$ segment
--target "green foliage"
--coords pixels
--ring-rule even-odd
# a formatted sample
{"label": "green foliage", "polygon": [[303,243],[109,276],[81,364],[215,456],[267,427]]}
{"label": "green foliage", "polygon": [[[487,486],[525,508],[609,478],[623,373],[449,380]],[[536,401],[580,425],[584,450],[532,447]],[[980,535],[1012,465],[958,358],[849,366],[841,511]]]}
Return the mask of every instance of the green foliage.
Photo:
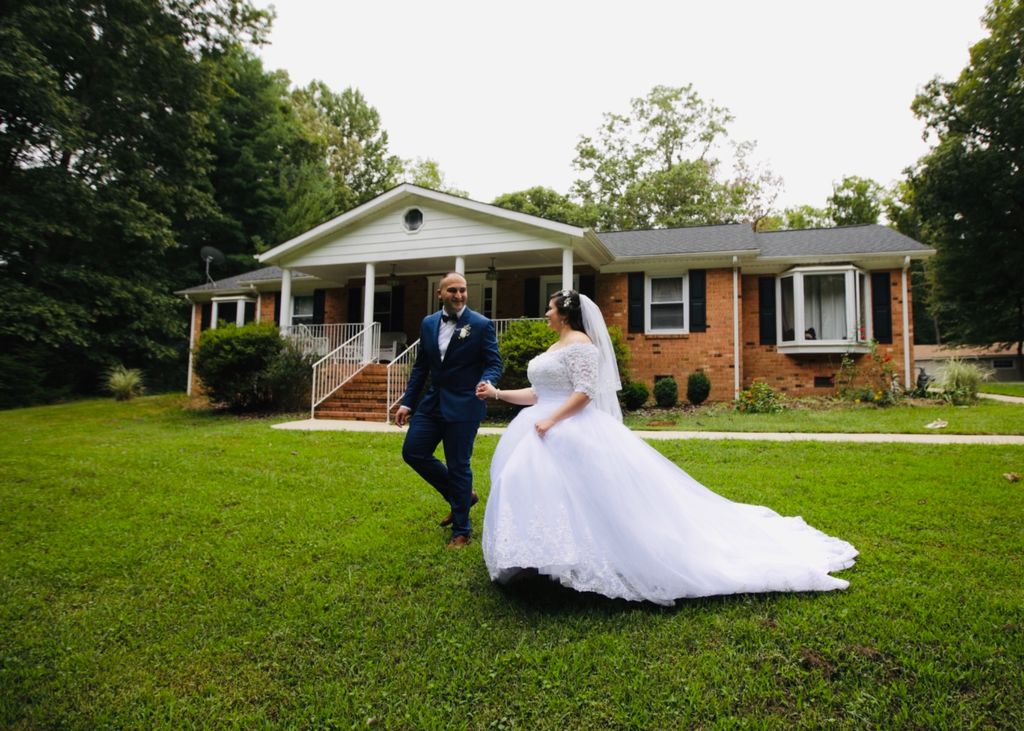
{"label": "green foliage", "polygon": [[877,224],[883,208],[885,191],[878,183],[873,180],[854,176],[847,176],[833,186],[833,194],[828,198],[827,213],[833,224],[839,226],[862,224]]}
{"label": "green foliage", "polygon": [[688,375],[686,396],[688,402],[695,406],[699,406],[709,397],[711,389],[711,383],[707,374],[702,371],[696,371]]}
{"label": "green foliage", "polygon": [[772,389],[770,385],[763,381],[755,380],[748,388],[740,392],[739,396],[734,404],[736,410],[743,413],[760,414],[768,414],[780,412],[785,409],[784,397]]}
{"label": "green foliage", "polygon": [[980,384],[991,377],[992,372],[980,366],[976,363],[967,361],[957,357],[947,359],[943,366],[939,384],[942,389],[942,397],[947,402],[956,405],[965,405],[977,401]]}
{"label": "green foliage", "polygon": [[404,161],[403,177],[405,181],[419,186],[461,197],[469,197],[468,192],[449,185],[437,161],[429,158],[418,158],[414,160]]}
{"label": "green foliage", "polygon": [[302,398],[309,393],[309,372],[311,362],[280,336],[278,328],[273,324],[251,323],[240,328],[231,326],[204,331],[195,353],[194,369],[201,381],[205,392],[212,402],[236,411],[269,410],[290,410],[303,407]]}
{"label": "green foliage", "polygon": [[129,369],[119,364],[109,370],[106,377],[106,389],[113,394],[116,400],[121,401],[130,400],[144,393],[142,374],[139,369]]}
{"label": "green foliage", "polygon": [[503,363],[503,372],[499,385],[500,389],[511,390],[528,387],[527,368],[529,361],[544,351],[557,340],[557,335],[545,322],[533,320],[522,320],[510,324],[499,340],[499,350]]}
{"label": "green foliage", "polygon": [[528,189],[500,195],[491,203],[495,206],[572,225],[583,226],[592,225],[591,217],[588,216],[583,207],[573,201],[567,196],[542,186],[536,186]]}
{"label": "green foliage", "polygon": [[970,62],[953,82],[934,78],[913,101],[914,114],[925,123],[934,147],[909,171],[910,203],[921,230],[920,239],[938,249],[932,264],[936,289],[934,299],[945,342],[975,344],[1024,341],[1024,289],[1019,272],[1024,271],[1024,248],[1021,244],[1020,200],[1024,200],[1024,177],[1020,153],[1024,130],[1024,89],[1019,82],[1024,61],[1024,4],[1017,0],[995,0],[988,5],[983,20],[990,34],[970,48]]}
{"label": "green foliage", "polygon": [[643,407],[646,403],[649,397],[649,391],[647,387],[644,383],[637,381],[626,382],[620,392],[620,400],[624,408],[628,411],[634,411]]}
{"label": "green foliage", "polygon": [[866,403],[881,406],[890,406],[899,402],[906,395],[899,385],[897,366],[891,354],[879,352],[877,341],[872,341],[869,353],[863,356],[859,363],[849,353],[842,356],[840,368],[834,379],[837,397],[857,403]]}
{"label": "green foliage", "polygon": [[678,386],[676,381],[673,377],[669,376],[657,380],[654,385],[653,392],[656,404],[662,408],[672,408],[676,406],[678,402]]}
{"label": "green foliage", "polygon": [[621,329],[617,326],[608,326],[608,331],[614,352],[621,382],[626,384],[630,379],[630,369],[631,353],[629,349],[624,335]]}

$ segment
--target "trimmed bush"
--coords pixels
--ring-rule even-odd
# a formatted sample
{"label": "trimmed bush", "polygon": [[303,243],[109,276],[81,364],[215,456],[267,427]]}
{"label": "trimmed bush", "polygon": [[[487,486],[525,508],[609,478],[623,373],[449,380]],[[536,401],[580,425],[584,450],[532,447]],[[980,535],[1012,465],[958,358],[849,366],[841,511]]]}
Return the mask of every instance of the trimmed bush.
{"label": "trimmed bush", "polygon": [[527,368],[529,361],[544,351],[557,340],[557,334],[544,322],[528,320],[512,322],[499,340],[499,350],[503,363],[503,374],[497,387],[506,390],[510,390],[528,387]]}
{"label": "trimmed bush", "polygon": [[107,373],[105,385],[107,390],[112,393],[116,400],[121,401],[129,400],[142,394],[144,390],[141,371],[137,369],[128,369],[121,364],[110,369]]}
{"label": "trimmed bush", "polygon": [[282,338],[277,327],[272,324],[251,323],[240,328],[231,326],[208,330],[203,333],[195,353],[194,369],[211,401],[237,411],[292,409],[300,406],[301,394],[308,394],[311,361]]}
{"label": "trimmed bush", "polygon": [[686,393],[687,401],[692,405],[697,406],[706,401],[710,393],[711,387],[710,379],[703,371],[697,371],[689,374],[687,381],[687,389]]}
{"label": "trimmed bush", "polygon": [[735,410],[746,413],[776,413],[785,409],[782,396],[774,391],[765,381],[754,381],[749,388],[741,392],[735,403]]}
{"label": "trimmed bush", "polygon": [[633,411],[642,408],[647,401],[649,396],[649,391],[644,383],[636,381],[633,381],[625,383],[620,393],[620,400],[624,408],[629,411]]}
{"label": "trimmed bush", "polygon": [[674,378],[670,376],[655,381],[653,392],[656,404],[662,408],[671,408],[677,405],[678,401],[678,386]]}

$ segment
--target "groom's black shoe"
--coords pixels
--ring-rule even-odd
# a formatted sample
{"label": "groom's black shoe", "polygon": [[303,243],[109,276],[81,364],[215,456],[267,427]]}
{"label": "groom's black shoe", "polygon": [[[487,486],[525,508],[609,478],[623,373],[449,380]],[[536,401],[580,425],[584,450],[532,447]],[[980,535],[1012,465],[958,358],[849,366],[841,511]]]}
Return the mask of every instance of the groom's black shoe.
{"label": "groom's black shoe", "polygon": [[[442,527],[447,527],[453,523],[453,515],[450,511],[445,518],[438,524]],[[471,507],[477,503],[479,499],[477,493],[474,491],[472,491],[471,496]]]}

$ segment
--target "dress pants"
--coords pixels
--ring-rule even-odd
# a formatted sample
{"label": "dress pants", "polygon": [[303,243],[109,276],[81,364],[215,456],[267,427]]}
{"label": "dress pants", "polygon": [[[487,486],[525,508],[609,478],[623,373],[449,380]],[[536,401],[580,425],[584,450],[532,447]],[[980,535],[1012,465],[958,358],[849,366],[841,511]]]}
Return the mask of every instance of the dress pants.
{"label": "dress pants", "polygon": [[[416,412],[411,419],[402,450],[403,459],[449,503],[453,517],[453,527],[452,536],[464,535],[468,537],[471,531],[469,516],[472,490],[472,472],[470,463],[476,434],[479,427],[479,421],[450,422],[443,420],[439,414]],[[445,463],[437,459],[433,454],[439,444],[443,444]]]}

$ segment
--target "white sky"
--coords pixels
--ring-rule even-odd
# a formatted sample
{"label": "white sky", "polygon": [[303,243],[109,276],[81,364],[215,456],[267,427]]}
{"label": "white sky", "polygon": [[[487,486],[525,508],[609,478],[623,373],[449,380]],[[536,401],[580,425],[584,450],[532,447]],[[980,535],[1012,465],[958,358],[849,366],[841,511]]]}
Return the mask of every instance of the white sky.
{"label": "white sky", "polygon": [[914,96],[931,77],[955,78],[968,61],[968,48],[986,34],[980,21],[985,0],[679,0],[612,2],[601,0],[519,0],[514,3],[388,0],[279,0],[270,45],[260,51],[267,69],[286,69],[294,85],[320,79],[336,92],[353,85],[380,113],[394,155],[437,159],[448,183],[487,203],[502,194],[541,184],[566,194],[576,174],[571,165],[579,135],[595,133],[605,112],[628,113],[630,98],[644,96],[655,85],[681,86],[690,83],[702,97],[732,110],[731,138],[758,142],[756,156],[786,182],[776,207],[804,204],[823,206],[835,179],[856,174],[888,185],[929,149],[920,137],[924,127],[909,111]]}

